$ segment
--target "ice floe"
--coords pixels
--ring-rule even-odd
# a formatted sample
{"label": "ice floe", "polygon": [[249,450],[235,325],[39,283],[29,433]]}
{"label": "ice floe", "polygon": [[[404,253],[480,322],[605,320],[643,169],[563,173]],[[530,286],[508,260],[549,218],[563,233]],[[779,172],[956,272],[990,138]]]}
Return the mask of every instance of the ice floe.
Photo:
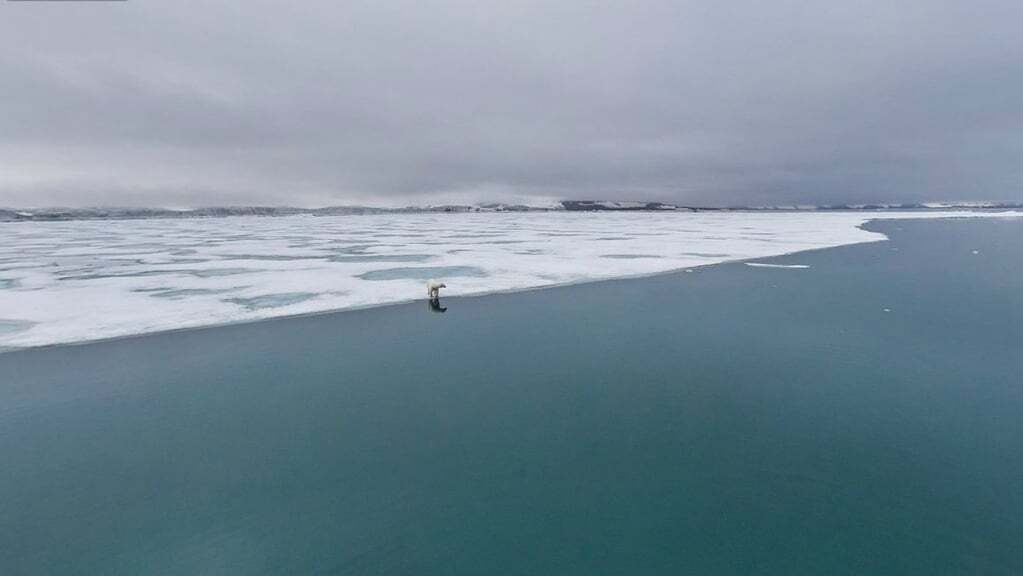
{"label": "ice floe", "polygon": [[779,264],[764,263],[752,262],[747,262],[746,265],[752,267],[768,268],[789,269],[807,269],[811,267],[809,265],[799,264],[793,264],[789,265]]}
{"label": "ice floe", "polygon": [[[965,216],[1019,216],[1015,213],[749,213],[583,213],[407,214],[218,218],[0,223],[0,348],[21,347],[91,340],[164,330],[393,303],[422,297],[424,280],[432,278],[447,284],[446,295],[454,296],[523,289],[682,270],[727,261],[758,259],[801,251],[884,239],[884,235],[859,228],[869,219]],[[750,262],[759,267],[800,266]]]}

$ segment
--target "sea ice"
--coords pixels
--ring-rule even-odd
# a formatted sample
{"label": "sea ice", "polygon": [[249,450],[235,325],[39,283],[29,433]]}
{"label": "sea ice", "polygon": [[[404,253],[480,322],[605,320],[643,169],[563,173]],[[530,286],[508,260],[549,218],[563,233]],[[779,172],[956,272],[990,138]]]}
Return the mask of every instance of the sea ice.
{"label": "sea ice", "polygon": [[[332,216],[253,217],[4,223],[0,227],[0,348],[66,343],[172,329],[401,302],[422,297],[425,278],[447,283],[446,295],[452,296],[524,289],[681,270],[728,261],[757,259],[813,249],[886,239],[883,235],[859,228],[867,219],[966,216],[1019,216],[1015,213],[764,213],[760,212],[553,213],[411,214]],[[786,266],[752,262],[753,267]]]}
{"label": "sea ice", "polygon": [[747,262],[746,265],[752,267],[768,268],[791,269],[806,269],[811,266],[800,264],[794,264],[790,265],[776,264],[765,263],[751,262]]}

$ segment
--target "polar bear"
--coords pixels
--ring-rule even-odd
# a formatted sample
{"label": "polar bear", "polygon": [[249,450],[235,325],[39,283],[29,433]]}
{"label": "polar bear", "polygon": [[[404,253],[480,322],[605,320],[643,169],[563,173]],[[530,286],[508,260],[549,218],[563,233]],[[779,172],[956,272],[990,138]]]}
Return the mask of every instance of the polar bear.
{"label": "polar bear", "polygon": [[431,300],[439,300],[439,292],[441,288],[446,288],[446,284],[439,282],[436,280],[431,279],[427,281],[427,288],[428,298]]}

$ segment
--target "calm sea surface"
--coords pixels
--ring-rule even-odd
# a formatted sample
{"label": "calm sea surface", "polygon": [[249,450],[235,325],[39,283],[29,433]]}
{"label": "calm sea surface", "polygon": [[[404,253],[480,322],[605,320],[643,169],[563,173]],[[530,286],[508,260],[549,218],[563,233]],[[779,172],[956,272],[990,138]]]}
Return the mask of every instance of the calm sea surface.
{"label": "calm sea surface", "polygon": [[1023,222],[943,220],[874,223],[893,240],[775,258],[763,262],[808,265],[804,270],[730,264],[652,278],[445,301],[446,314],[416,304],[0,354],[0,574],[1003,574],[1023,574]]}

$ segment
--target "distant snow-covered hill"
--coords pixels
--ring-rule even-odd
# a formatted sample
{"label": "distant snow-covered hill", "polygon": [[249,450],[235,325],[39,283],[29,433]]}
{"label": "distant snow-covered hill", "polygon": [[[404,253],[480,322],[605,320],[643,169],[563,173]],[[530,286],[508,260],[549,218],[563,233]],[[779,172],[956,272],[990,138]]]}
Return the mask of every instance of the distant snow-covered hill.
{"label": "distant snow-covered hill", "polygon": [[0,209],[0,222],[36,221],[99,220],[202,218],[238,216],[256,216],[275,217],[301,215],[325,216],[373,214],[460,213],[499,212],[539,212],[562,211],[587,212],[652,212],[753,211],[833,211],[952,210],[956,209],[979,210],[1003,210],[1023,208],[1023,203],[961,202],[943,202],[888,204],[861,204],[766,206],[731,206],[727,207],[687,206],[658,202],[583,200],[567,200],[541,206],[518,204],[488,203],[469,205],[448,204],[389,208],[361,206],[336,206],[320,208],[249,206],[208,207],[189,209],[96,207],[82,208]]}

